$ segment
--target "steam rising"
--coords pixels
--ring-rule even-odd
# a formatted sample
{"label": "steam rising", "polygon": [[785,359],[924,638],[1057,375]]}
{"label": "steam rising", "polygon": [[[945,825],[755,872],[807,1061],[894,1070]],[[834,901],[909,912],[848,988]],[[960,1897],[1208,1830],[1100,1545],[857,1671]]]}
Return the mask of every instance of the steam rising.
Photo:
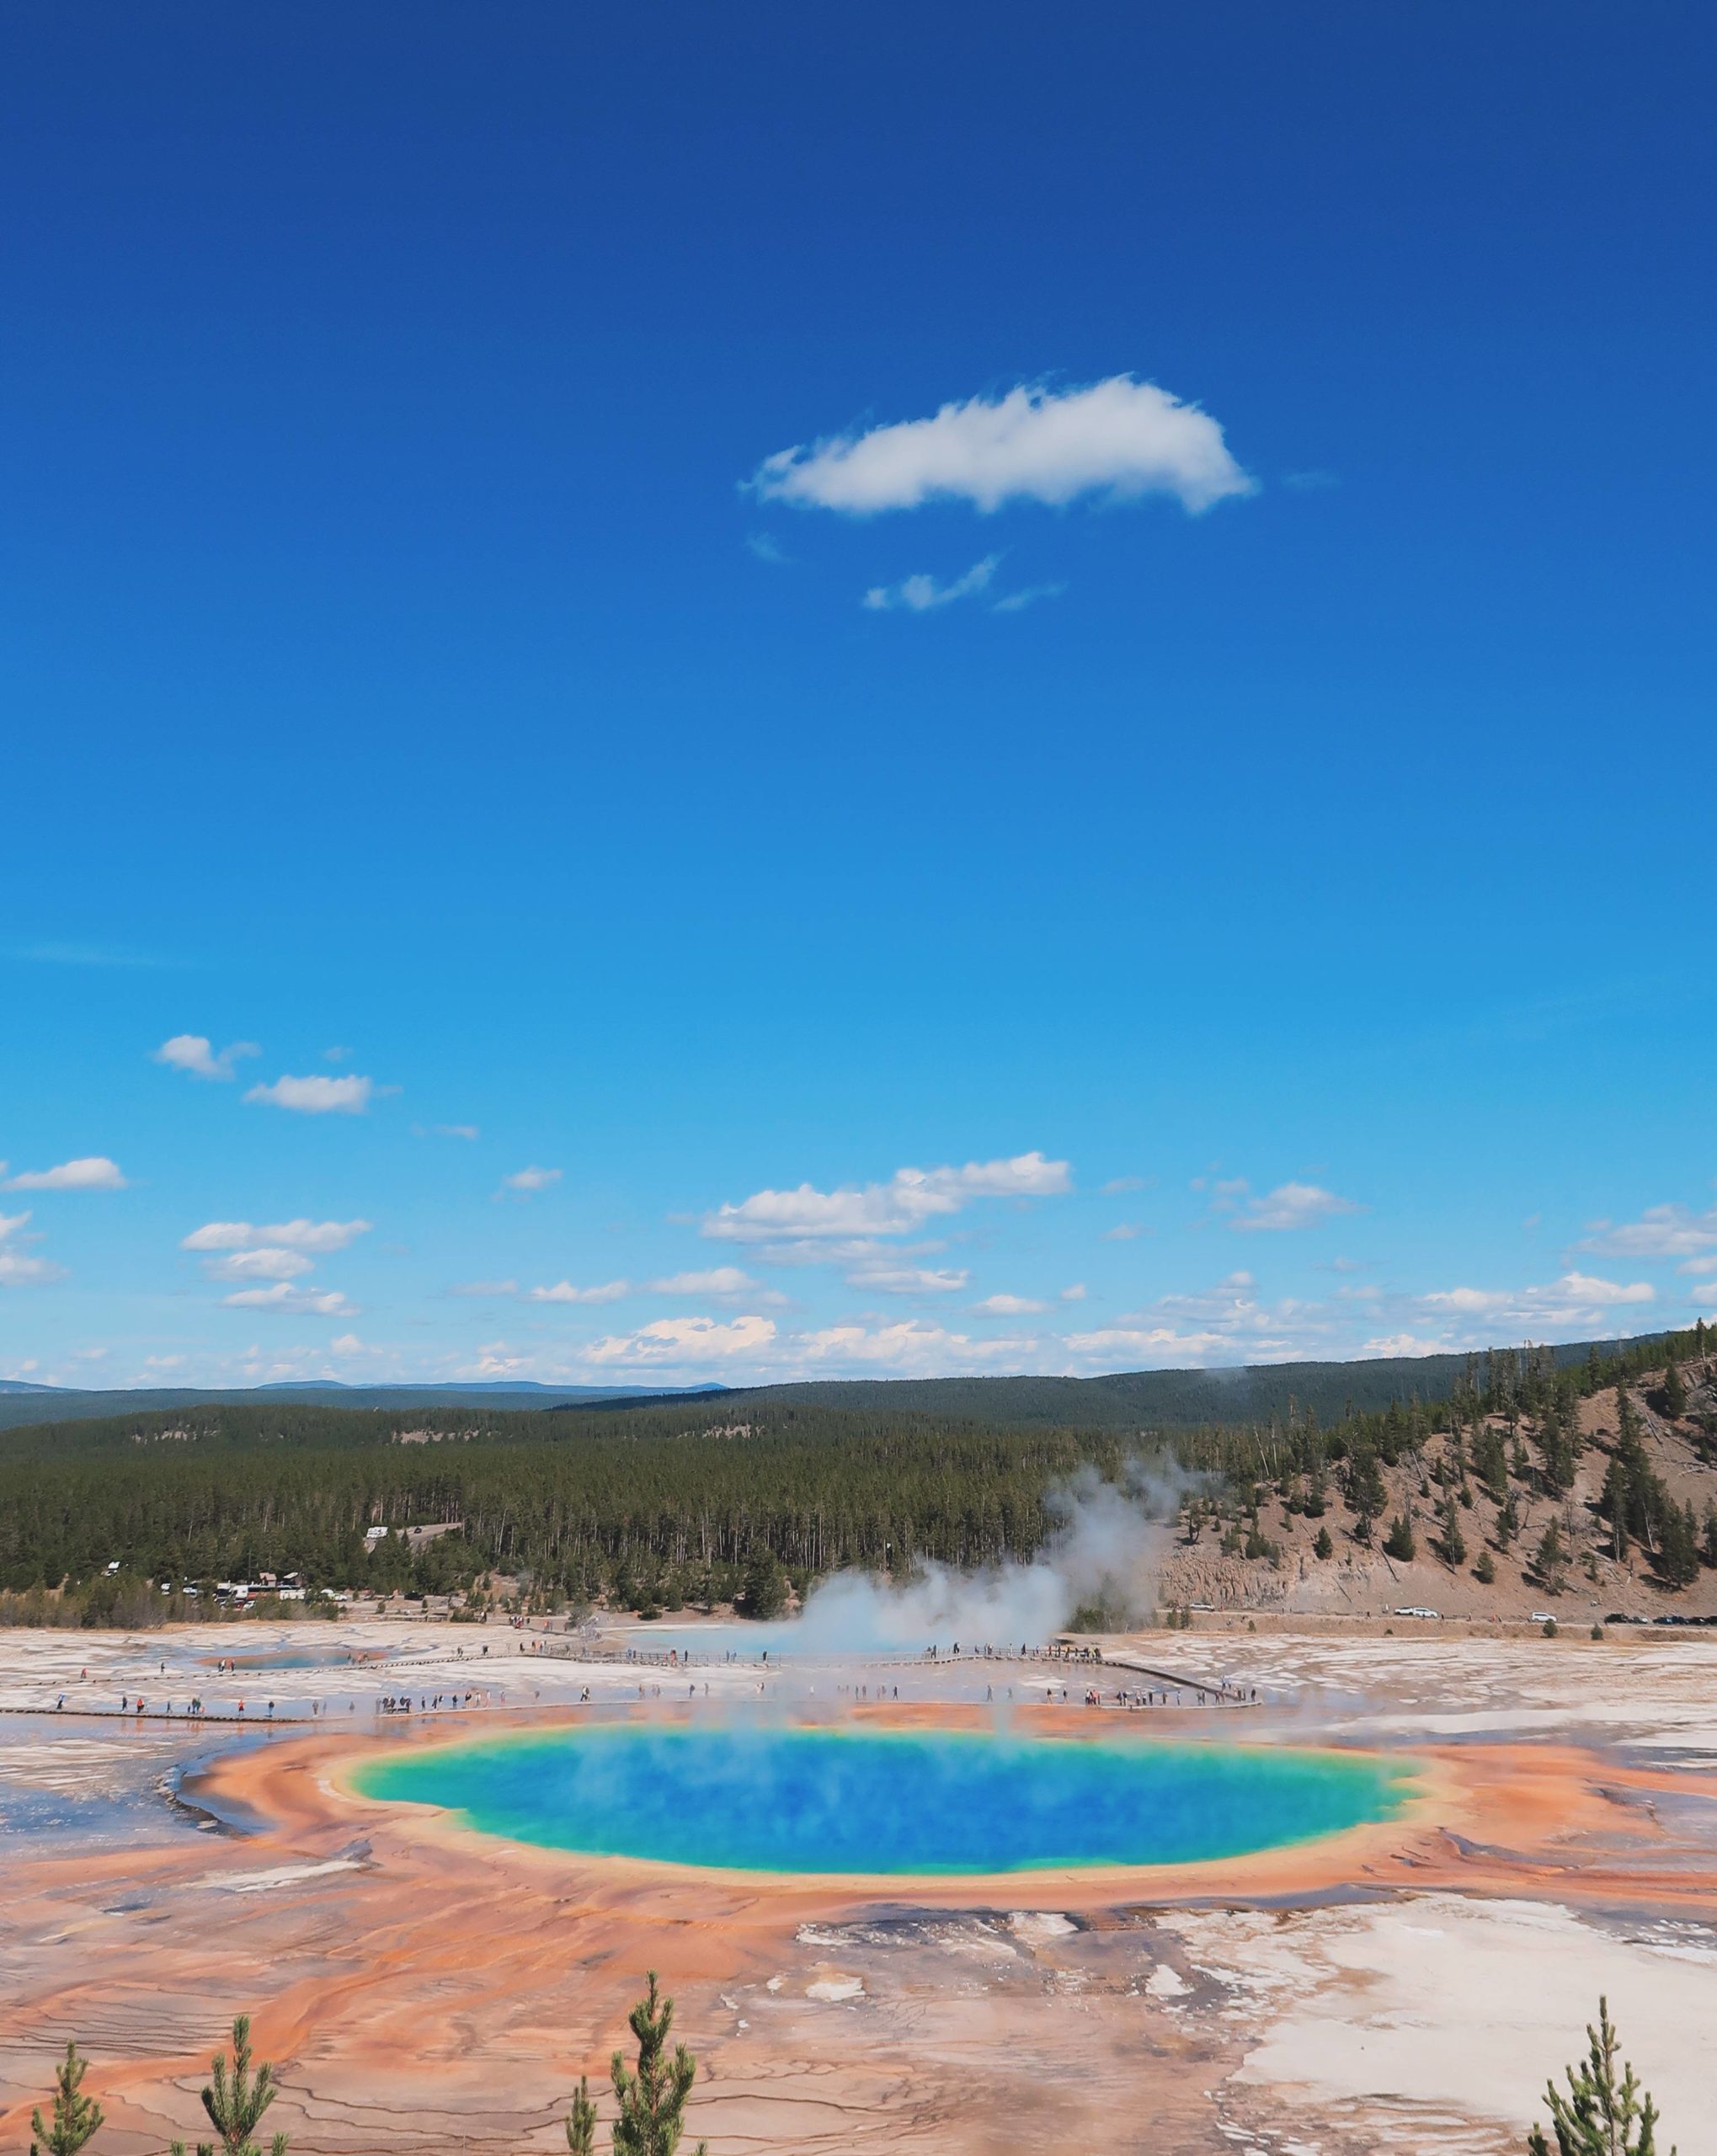
{"label": "steam rising", "polygon": [[801,1617],[787,1631],[781,1643],[796,1651],[840,1653],[920,1652],[929,1646],[1041,1644],[1064,1628],[1080,1608],[1096,1604],[1121,1620],[1143,1618],[1154,1607],[1157,1580],[1180,1504],[1200,1481],[1172,1464],[1130,1462],[1119,1485],[1105,1481],[1089,1466],[1052,1492],[1047,1502],[1058,1524],[1043,1552],[1029,1562],[1008,1561],[968,1574],[930,1561],[898,1585],[855,1571],[839,1574],[813,1588]]}

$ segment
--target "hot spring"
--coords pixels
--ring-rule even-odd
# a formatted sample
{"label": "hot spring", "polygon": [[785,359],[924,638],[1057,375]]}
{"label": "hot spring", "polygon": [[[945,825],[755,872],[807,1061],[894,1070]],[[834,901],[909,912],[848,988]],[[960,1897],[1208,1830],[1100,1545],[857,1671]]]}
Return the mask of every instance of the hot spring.
{"label": "hot spring", "polygon": [[360,1764],[353,1782],[361,1796],[444,1808],[467,1828],[541,1847],[703,1867],[803,1874],[978,1875],[1043,1868],[1165,1865],[1229,1857],[1303,1842],[1397,1814],[1412,1791],[1406,1770],[1370,1756],[1307,1750],[1140,1741],[1034,1740],[976,1734],[606,1724],[407,1751]]}

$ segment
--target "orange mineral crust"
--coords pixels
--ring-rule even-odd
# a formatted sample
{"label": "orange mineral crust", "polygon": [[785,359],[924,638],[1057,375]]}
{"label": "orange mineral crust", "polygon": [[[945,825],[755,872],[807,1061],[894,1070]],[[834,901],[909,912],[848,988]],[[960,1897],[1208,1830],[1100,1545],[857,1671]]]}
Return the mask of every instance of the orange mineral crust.
{"label": "orange mineral crust", "polygon": [[[1428,1741],[1389,1751],[1412,1773],[1416,1794],[1398,1817],[1314,1842],[1217,1863],[920,1880],[804,1877],[702,1870],[526,1847],[471,1832],[427,1807],[365,1801],[349,1778],[378,1740],[321,1732],[218,1757],[186,1796],[252,1824],[118,1851],[14,1854],[0,1918],[0,2147],[23,2144],[53,2055],[72,2035],[95,2060],[88,2085],[108,2109],[104,2156],[145,2156],[197,2132],[208,2056],[235,2011],[253,2012],[259,2053],[280,2062],[283,2094],[275,2115],[300,2156],[563,2149],[567,2096],[582,2073],[600,2085],[647,1969],[660,1969],[701,2068],[691,2128],[719,2156],[1009,2155],[1090,2143],[1121,2117],[1149,2118],[1154,2146],[1218,2155],[1242,2135],[1300,2133],[1305,2116],[1282,2061],[1353,2059],[1375,1987],[1397,1986],[1391,2026],[1453,2046],[1477,2041],[1409,1988],[1427,1940],[1472,1956],[1475,1977],[1435,1996],[1496,2023],[1559,1970],[1577,1975],[1577,1999],[1657,1972],[1703,2016],[1691,2038],[1666,2028],[1665,2078],[1710,2020],[1703,1962],[1651,1959],[1638,1940],[1691,1953],[1717,1919],[1717,1776],[1570,1742]],[[1518,2062],[1506,2043],[1491,2087],[1457,2089],[1455,2125],[1412,2114],[1415,2151],[1516,2149],[1545,2074],[1571,2052],[1560,1996]],[[1369,2156],[1385,2142],[1362,2094],[1319,2110],[1323,2156]],[[1058,1705],[1022,1710],[1013,1727],[1068,1742],[1115,1735],[1113,1720]],[[887,1726],[987,1728],[982,1708],[874,1709]],[[1316,1742],[1309,1721],[1262,1716],[1218,1732],[1256,1742]],[[1504,1946],[1529,1972],[1489,2004],[1481,1974]],[[1198,1741],[1211,1722],[1163,1714],[1149,1733]],[[429,1744],[472,1735],[470,1721],[388,1740]],[[518,1726],[556,1726],[581,1712],[542,1707]],[[1275,2038],[1282,2015],[1301,2005],[1314,2020]],[[1319,2046],[1344,2014],[1356,2034]],[[1682,2156],[1701,2145],[1678,2120]]]}

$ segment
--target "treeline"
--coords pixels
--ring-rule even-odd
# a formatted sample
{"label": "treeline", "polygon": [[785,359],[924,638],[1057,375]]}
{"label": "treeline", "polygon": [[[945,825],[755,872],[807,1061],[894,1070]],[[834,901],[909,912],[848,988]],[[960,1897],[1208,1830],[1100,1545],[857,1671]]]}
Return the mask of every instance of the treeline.
{"label": "treeline", "polygon": [[[1659,1369],[1668,1389],[1711,1348],[1703,1323],[1690,1332],[1569,1365],[1552,1350],[1528,1349],[1466,1358],[1444,1401],[1397,1401],[1322,1425],[1315,1409],[1290,1398],[1285,1417],[1265,1424],[1178,1431],[1005,1426],[754,1399],[742,1409],[728,1398],[558,1413],[349,1410],[291,1402],[240,1403],[10,1434],[0,1448],[0,1614],[29,1621],[43,1598],[70,1590],[88,1622],[142,1622],[150,1589],[296,1574],[308,1589],[371,1588],[418,1595],[470,1589],[488,1572],[523,1575],[543,1599],[668,1608],[733,1600],[754,1558],[782,1568],[797,1584],[845,1566],[901,1569],[919,1558],[966,1567],[1035,1555],[1051,1530],[1050,1492],[1081,1466],[1115,1479],[1127,1460],[1170,1461],[1213,1477],[1239,1554],[1269,1555],[1256,1516],[1265,1491],[1314,1518],[1337,1494],[1365,1543],[1388,1502],[1380,1470],[1411,1459],[1446,1497],[1479,1486],[1504,1508],[1516,1483],[1554,1496],[1570,1489],[1581,1450],[1580,1397]],[[1625,1418],[1602,1502],[1618,1556],[1638,1541],[1673,1585],[1698,1567],[1687,1545],[1698,1525],[1670,1503]],[[403,1530],[429,1524],[454,1529],[413,1547]]]}
{"label": "treeline", "polygon": [[[1114,1433],[986,1428],[783,1412],[737,1434],[719,1425],[694,1431],[583,1424],[580,1442],[258,1447],[135,1446],[123,1454],[0,1465],[0,1589],[80,1588],[108,1575],[179,1583],[299,1573],[308,1588],[397,1587],[409,1593],[450,1592],[491,1571],[528,1574],[538,1592],[585,1600],[605,1593],[625,1603],[730,1599],[752,1551],[767,1550],[797,1580],[848,1566],[879,1566],[925,1556],[963,1567],[1036,1552],[1049,1528],[1046,1493],[1083,1464],[1113,1476],[1123,1451]],[[369,1552],[365,1530],[455,1522],[461,1526],[412,1551],[395,1533]]]}

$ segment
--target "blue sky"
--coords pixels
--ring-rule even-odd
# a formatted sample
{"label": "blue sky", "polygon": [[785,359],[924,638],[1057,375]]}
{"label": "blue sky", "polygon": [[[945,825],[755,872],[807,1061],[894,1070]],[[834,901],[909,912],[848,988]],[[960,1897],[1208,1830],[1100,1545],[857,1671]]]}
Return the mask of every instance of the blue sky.
{"label": "blue sky", "polygon": [[26,4],[4,28],[0,657],[7,867],[0,974],[0,1373],[70,1383],[496,1375],[614,1382],[1224,1362],[1640,1331],[1717,1310],[1717,1021],[1712,983],[1714,153],[1711,16],[1692,7],[1127,9],[1052,22],[1023,8],[321,6]]}

